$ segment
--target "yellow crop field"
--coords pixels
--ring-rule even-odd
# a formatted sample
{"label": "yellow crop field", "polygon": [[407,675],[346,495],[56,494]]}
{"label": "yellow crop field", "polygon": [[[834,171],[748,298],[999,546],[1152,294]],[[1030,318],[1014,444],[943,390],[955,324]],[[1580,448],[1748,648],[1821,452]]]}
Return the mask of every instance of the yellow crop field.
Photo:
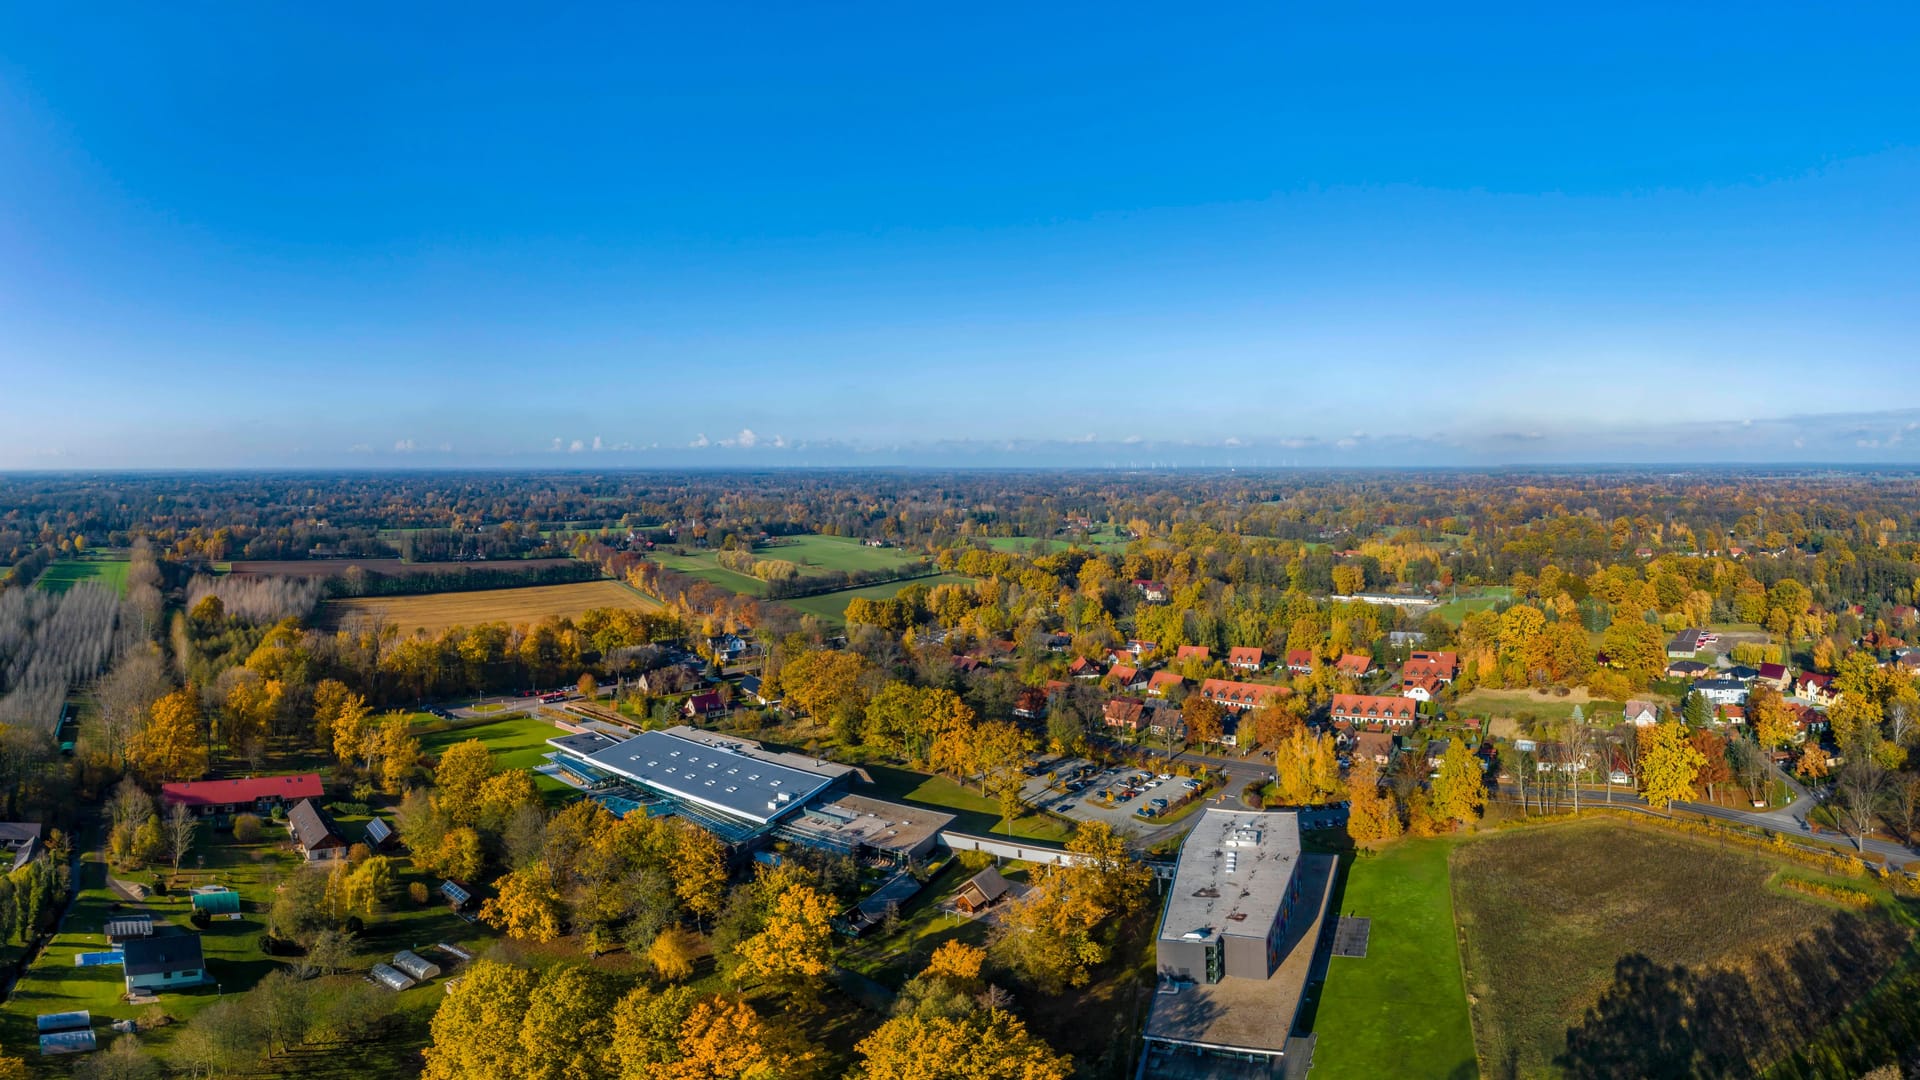
{"label": "yellow crop field", "polygon": [[325,601],[320,612],[321,624],[333,629],[345,624],[357,614],[379,613],[388,623],[399,627],[403,635],[422,630],[432,634],[456,626],[490,622],[525,625],[549,616],[577,617],[589,610],[599,608],[657,609],[658,603],[614,581],[594,581],[557,585]]}

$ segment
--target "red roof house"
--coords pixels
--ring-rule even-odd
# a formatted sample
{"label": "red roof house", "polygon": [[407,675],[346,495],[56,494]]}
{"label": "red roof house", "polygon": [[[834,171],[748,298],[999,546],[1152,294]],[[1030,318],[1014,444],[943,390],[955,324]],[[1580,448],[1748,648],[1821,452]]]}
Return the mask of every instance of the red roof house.
{"label": "red roof house", "polygon": [[1147,685],[1147,693],[1156,696],[1163,696],[1170,691],[1178,688],[1184,684],[1184,679],[1177,673],[1170,671],[1160,671],[1154,673],[1149,679]]}
{"label": "red roof house", "polygon": [[1335,719],[1347,719],[1356,723],[1381,722],[1391,726],[1412,726],[1418,719],[1416,702],[1403,697],[1380,695],[1336,694],[1333,698],[1330,715]]}
{"label": "red roof house", "polygon": [[1197,659],[1204,662],[1210,661],[1210,649],[1204,646],[1190,645],[1180,645],[1176,651],[1176,660],[1182,661],[1190,659]]}
{"label": "red roof house", "polygon": [[1367,653],[1350,653],[1342,656],[1336,664],[1336,668],[1340,674],[1356,677],[1362,677],[1372,673],[1375,669],[1371,655]]}
{"label": "red roof house", "polygon": [[1230,710],[1239,710],[1263,705],[1292,693],[1288,688],[1271,685],[1220,679],[1207,679],[1202,682],[1200,692],[1203,697]]}
{"label": "red roof house", "polygon": [[1298,674],[1310,674],[1315,668],[1315,655],[1312,649],[1295,649],[1287,651],[1285,658],[1286,667],[1291,672]]}
{"label": "red roof house", "polygon": [[1265,662],[1264,650],[1256,647],[1236,647],[1229,650],[1228,659],[1228,665],[1238,670],[1251,671],[1258,670]]}
{"label": "red roof house", "polygon": [[174,783],[162,785],[161,798],[165,805],[184,805],[195,812],[205,814],[228,814],[245,810],[264,809],[276,804],[289,805],[304,799],[323,798],[323,787],[317,773]]}

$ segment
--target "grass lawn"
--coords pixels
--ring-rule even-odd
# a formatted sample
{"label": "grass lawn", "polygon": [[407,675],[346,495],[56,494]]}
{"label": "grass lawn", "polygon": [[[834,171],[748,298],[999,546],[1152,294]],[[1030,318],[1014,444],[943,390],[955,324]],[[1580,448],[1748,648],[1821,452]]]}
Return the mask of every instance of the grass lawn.
{"label": "grass lawn", "polygon": [[[1493,1075],[1548,1075],[1563,1054],[1578,1074],[1667,1075],[1738,1072],[1780,1056],[1775,1040],[1802,1041],[1879,978],[1903,951],[1905,933],[1884,917],[1864,918],[1770,885],[1781,864],[1746,851],[1611,820],[1593,820],[1486,835],[1453,848],[1452,870],[1479,1057]],[[1795,877],[1818,878],[1813,872],[1789,867]],[[1685,1030],[1677,1040],[1664,1026]]]}
{"label": "grass lawn", "polygon": [[96,556],[57,559],[37,578],[36,587],[54,593],[62,593],[82,582],[91,581],[112,589],[124,595],[127,587],[126,582],[130,562],[124,558]]}
{"label": "grass lawn", "polygon": [[974,579],[958,574],[938,574],[931,576],[864,586],[782,601],[783,605],[806,614],[812,614],[831,626],[843,626],[845,610],[853,598],[858,597],[874,600],[890,599],[909,585],[919,585],[929,588],[942,584],[955,583],[971,583]]}
{"label": "grass lawn", "polygon": [[[781,560],[800,564],[802,576],[817,572],[885,570],[902,567],[921,559],[920,555],[897,548],[869,548],[856,538],[814,535],[775,538],[772,543],[754,549],[755,558]],[[684,555],[663,548],[649,555],[668,569],[705,580],[738,593],[756,596],[765,596],[766,583],[748,574],[743,574],[718,565],[716,551],[689,547]]]}
{"label": "grass lawn", "polygon": [[1472,1029],[1454,929],[1453,900],[1449,890],[1448,859],[1454,839],[1403,840],[1376,855],[1351,859],[1345,867],[1345,883],[1336,894],[1340,912],[1372,919],[1366,958],[1334,958],[1316,1009],[1314,1080],[1357,1080],[1406,1075],[1416,1063],[1418,1075],[1449,1078],[1477,1076]]}
{"label": "grass lawn", "polygon": [[[546,755],[552,751],[545,741],[565,733],[552,724],[542,720],[526,717],[489,720],[480,723],[440,728],[445,722],[426,714],[413,714],[413,723],[421,729],[419,735],[423,753],[437,757],[452,745],[478,738],[493,752],[496,769],[503,770],[522,768],[531,770],[546,763]],[[535,774],[536,787],[550,795],[575,792],[573,788],[549,776]]]}
{"label": "grass lawn", "polygon": [[981,835],[998,835],[1056,843],[1064,842],[1071,834],[1072,828],[1067,821],[1047,814],[1030,812],[1016,819],[1010,831],[1003,827],[997,802],[943,777],[890,766],[868,764],[863,767],[874,780],[881,797],[936,808],[956,815],[955,827],[961,831]]}
{"label": "grass lawn", "polygon": [[1469,613],[1491,609],[1498,603],[1512,599],[1512,588],[1504,586],[1485,586],[1461,589],[1459,597],[1442,604],[1435,610],[1450,623],[1458,626]]}
{"label": "grass lawn", "polygon": [[1053,553],[1074,546],[1098,551],[1122,550],[1133,542],[1123,533],[1099,533],[1089,537],[1078,537],[1071,541],[1059,538],[1011,537],[978,538],[993,550],[1027,554],[1033,552],[1036,542],[1042,545],[1042,553]]}

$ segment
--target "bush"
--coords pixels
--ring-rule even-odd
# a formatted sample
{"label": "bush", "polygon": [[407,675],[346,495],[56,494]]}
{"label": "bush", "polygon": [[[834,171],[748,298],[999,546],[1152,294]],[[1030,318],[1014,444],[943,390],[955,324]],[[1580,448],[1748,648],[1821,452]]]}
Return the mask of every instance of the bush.
{"label": "bush", "polygon": [[424,882],[414,881],[409,885],[408,892],[410,898],[417,905],[426,905],[430,898],[430,890]]}
{"label": "bush", "polygon": [[335,801],[328,804],[327,808],[335,817],[362,817],[367,816],[369,811],[367,803],[363,801],[348,802],[342,801]]}
{"label": "bush", "polygon": [[1849,907],[1860,909],[1871,907],[1874,902],[1870,894],[1861,890],[1800,878],[1782,875],[1776,878],[1777,883],[1785,888]]}
{"label": "bush", "polygon": [[259,841],[263,833],[263,821],[257,814],[243,813],[235,817],[232,824],[232,830],[235,840],[244,843],[254,843]]}
{"label": "bush", "polygon": [[364,929],[364,923],[360,916],[356,915],[349,915],[345,920],[342,927],[345,932],[349,934],[360,934]]}
{"label": "bush", "polygon": [[196,927],[205,930],[211,925],[211,915],[203,909],[196,908],[191,913],[189,917],[191,923]]}

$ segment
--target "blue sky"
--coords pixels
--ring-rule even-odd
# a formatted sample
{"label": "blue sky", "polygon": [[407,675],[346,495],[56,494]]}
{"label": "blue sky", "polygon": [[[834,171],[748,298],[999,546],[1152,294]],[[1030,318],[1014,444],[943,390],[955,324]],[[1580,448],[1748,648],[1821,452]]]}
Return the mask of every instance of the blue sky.
{"label": "blue sky", "polygon": [[1711,460],[1920,462],[1920,9],[1912,5],[1614,5],[1213,7],[1201,18],[1106,5],[931,8],[835,5],[494,8],[472,6],[11,5],[0,9],[0,468],[530,464],[1397,464]]}

